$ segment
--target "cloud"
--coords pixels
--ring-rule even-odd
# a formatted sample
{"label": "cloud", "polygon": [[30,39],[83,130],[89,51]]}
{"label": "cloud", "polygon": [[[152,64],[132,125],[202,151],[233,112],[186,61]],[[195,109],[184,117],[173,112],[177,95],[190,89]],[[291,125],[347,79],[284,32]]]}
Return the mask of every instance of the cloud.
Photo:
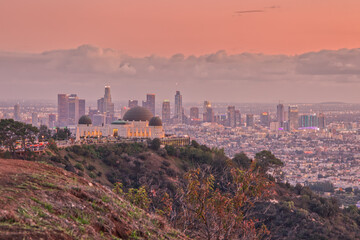
{"label": "cloud", "polygon": [[278,5],[273,5],[271,6],[265,7],[262,9],[245,10],[241,10],[234,12],[239,16],[240,16],[244,14],[261,13],[265,13],[267,8],[269,10],[279,9],[281,7]]}
{"label": "cloud", "polygon": [[263,10],[247,10],[243,11],[237,11],[235,12],[239,14],[250,13],[261,13],[265,11]]}
{"label": "cloud", "polygon": [[[308,95],[313,91],[313,96],[329,99],[335,95],[339,89],[346,91],[353,91],[353,85],[360,83],[360,49],[343,49],[335,51],[326,50],[318,52],[311,52],[296,56],[278,55],[270,55],[250,53],[230,54],[223,50],[214,53],[197,56],[186,56],[180,53],[174,55],[168,58],[154,55],[143,57],[133,57],[116,50],[96,47],[89,45],[84,45],[77,48],[71,49],[49,51],[37,54],[0,52],[0,97],[5,98],[54,98],[58,92],[77,92],[81,95],[90,99],[101,96],[104,83],[110,83],[119,99],[139,98],[147,92],[154,92],[161,98],[171,98],[173,92],[178,89],[188,94],[187,99],[196,100],[208,98],[243,101],[249,100],[263,101],[283,99],[301,99],[302,95],[296,95],[302,91]],[[357,99],[355,95],[347,94],[344,98]]]}
{"label": "cloud", "polygon": [[258,13],[262,13],[266,12],[264,10],[256,9],[254,10],[244,10],[236,11],[235,14],[238,14],[236,15],[240,16],[244,14],[249,14]]}

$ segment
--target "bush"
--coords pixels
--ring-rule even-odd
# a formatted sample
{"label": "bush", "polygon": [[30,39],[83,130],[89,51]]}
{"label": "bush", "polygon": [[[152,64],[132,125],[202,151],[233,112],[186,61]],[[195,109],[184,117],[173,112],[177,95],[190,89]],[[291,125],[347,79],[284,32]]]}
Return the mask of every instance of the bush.
{"label": "bush", "polygon": [[87,169],[90,171],[92,171],[96,170],[96,167],[90,164],[87,166]]}
{"label": "bush", "polygon": [[81,171],[84,171],[84,168],[82,164],[78,163],[76,163],[74,167]]}

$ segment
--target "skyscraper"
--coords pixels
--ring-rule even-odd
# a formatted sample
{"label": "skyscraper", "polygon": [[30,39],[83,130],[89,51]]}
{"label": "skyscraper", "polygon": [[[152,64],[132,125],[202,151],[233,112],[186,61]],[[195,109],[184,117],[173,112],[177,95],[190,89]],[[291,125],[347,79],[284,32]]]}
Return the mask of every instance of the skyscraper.
{"label": "skyscraper", "polygon": [[262,126],[269,127],[270,125],[270,116],[268,112],[263,112],[262,114],[261,112],[260,119],[260,123]]}
{"label": "skyscraper", "polygon": [[103,113],[109,116],[114,116],[114,103],[112,103],[111,93],[110,90],[110,86],[105,86],[105,93],[103,98],[98,99],[97,104],[99,113]]}
{"label": "skyscraper", "polygon": [[79,117],[80,117],[86,114],[86,112],[85,99],[79,99]]}
{"label": "skyscraper", "polygon": [[280,126],[282,126],[284,121],[285,121],[284,114],[284,105],[282,104],[278,104],[277,107],[277,122],[281,123],[280,124]]}
{"label": "skyscraper", "polygon": [[69,112],[68,95],[66,94],[58,94],[58,126],[61,127],[67,126],[68,122]]}
{"label": "skyscraper", "polygon": [[68,119],[68,124],[71,125],[76,125],[79,118],[80,118],[79,113],[79,99],[76,94],[72,94],[70,95],[69,95],[68,99],[69,109],[68,107],[69,112]]}
{"label": "skyscraper", "polygon": [[147,94],[146,99],[146,106],[145,106],[151,113],[152,111],[153,116],[155,116],[155,94]]}
{"label": "skyscraper", "polygon": [[246,114],[246,127],[254,127],[254,115],[252,114]]}
{"label": "skyscraper", "polygon": [[195,120],[199,119],[199,108],[197,107],[191,107],[190,110],[190,118],[191,120]]}
{"label": "skyscraper", "polygon": [[299,126],[299,120],[298,111],[298,107],[296,106],[289,106],[288,111],[289,125],[289,129],[290,131],[294,130],[298,130]]}
{"label": "skyscraper", "polygon": [[211,104],[210,101],[205,100],[204,103],[203,112],[205,113],[207,110],[207,108],[211,108]]}
{"label": "skyscraper", "polygon": [[235,110],[236,120],[236,124],[237,126],[241,126],[242,124],[241,115],[240,110]]}
{"label": "skyscraper", "polygon": [[215,121],[214,117],[214,113],[212,107],[206,107],[206,111],[203,114],[203,122],[213,122]]}
{"label": "skyscraper", "polygon": [[170,101],[168,100],[164,100],[162,106],[162,121],[165,123],[169,123],[170,119],[171,119],[170,112],[171,108],[170,110]]}
{"label": "skyscraper", "polygon": [[128,102],[128,106],[130,109],[138,106],[138,100],[129,100]]}
{"label": "skyscraper", "polygon": [[14,107],[14,119],[15,121],[19,121],[21,120],[20,113],[20,106],[19,104],[15,104]]}
{"label": "skyscraper", "polygon": [[183,114],[182,99],[182,94],[181,96],[180,91],[176,91],[175,98],[175,107],[174,120],[178,123],[182,123],[183,118]]}
{"label": "skyscraper", "polygon": [[227,114],[228,126],[234,128],[236,127],[236,115],[235,106],[228,106],[227,109]]}
{"label": "skyscraper", "polygon": [[316,114],[312,114],[308,115],[301,115],[299,119],[299,127],[301,128],[318,127],[319,125],[318,116],[317,118]]}
{"label": "skyscraper", "polygon": [[321,129],[325,129],[326,128],[326,124],[325,115],[322,113],[320,113],[318,117],[318,121],[319,125],[317,126]]}
{"label": "skyscraper", "polygon": [[83,99],[79,99],[77,95],[75,94],[58,94],[58,126],[60,127],[64,127],[70,125],[76,125],[80,117],[85,114],[85,100]]}

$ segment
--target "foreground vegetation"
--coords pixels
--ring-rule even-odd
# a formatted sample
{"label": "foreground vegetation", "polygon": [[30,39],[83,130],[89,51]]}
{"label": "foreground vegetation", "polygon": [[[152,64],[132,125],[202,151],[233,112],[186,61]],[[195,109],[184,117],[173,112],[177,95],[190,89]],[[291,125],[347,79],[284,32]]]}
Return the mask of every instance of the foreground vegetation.
{"label": "foreground vegetation", "polygon": [[[128,143],[74,146],[59,150],[53,143],[46,153],[31,160],[41,161],[67,170],[96,184],[107,186],[118,196],[150,215],[157,216],[192,239],[360,239],[360,212],[354,205],[342,211],[336,199],[319,197],[307,187],[296,186],[280,183],[282,162],[267,150],[257,154],[252,160],[243,153],[238,154],[230,160],[221,149],[211,149],[194,141],[190,146],[179,147],[167,146],[162,149],[156,139],[146,144]],[[144,235],[138,239],[149,239]]]}

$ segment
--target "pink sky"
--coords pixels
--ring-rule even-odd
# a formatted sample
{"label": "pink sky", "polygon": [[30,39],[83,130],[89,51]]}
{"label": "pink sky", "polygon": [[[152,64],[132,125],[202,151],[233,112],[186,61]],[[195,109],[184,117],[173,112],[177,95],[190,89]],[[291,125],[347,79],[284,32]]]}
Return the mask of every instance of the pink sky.
{"label": "pink sky", "polygon": [[[356,48],[360,46],[360,0],[193,0],[30,0],[0,0],[0,51],[14,51],[39,52],[52,49],[73,48],[83,44],[90,44],[102,47],[118,49],[130,55],[141,56],[152,54],[168,56],[177,53],[200,55],[206,53],[215,52],[222,49],[230,53],[253,52],[260,52],[270,54],[294,54],[325,49]],[[235,11],[248,11],[259,10],[264,12],[236,14]]]}

